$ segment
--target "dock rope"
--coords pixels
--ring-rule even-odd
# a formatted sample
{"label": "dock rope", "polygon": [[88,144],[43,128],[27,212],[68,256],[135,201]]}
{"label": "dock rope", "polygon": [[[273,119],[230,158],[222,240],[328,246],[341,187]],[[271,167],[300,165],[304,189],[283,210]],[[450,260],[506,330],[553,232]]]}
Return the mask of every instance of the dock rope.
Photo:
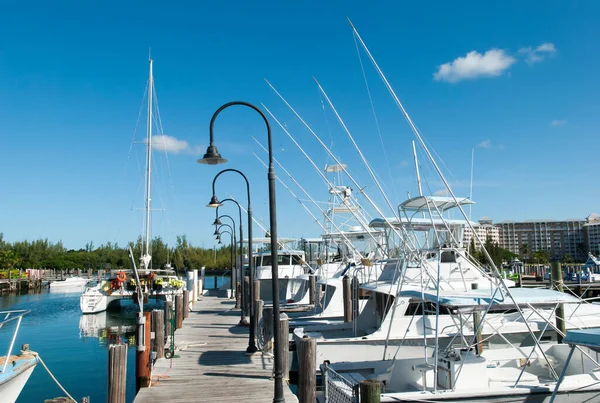
{"label": "dock rope", "polygon": [[36,357],[37,361],[40,362],[50,376],[55,382],[60,389],[65,393],[67,397],[73,401],[73,402],[78,403],[65,389],[58,381],[56,378],[49,369],[41,357],[37,352],[29,350],[21,350],[21,355],[31,355],[35,357]]}

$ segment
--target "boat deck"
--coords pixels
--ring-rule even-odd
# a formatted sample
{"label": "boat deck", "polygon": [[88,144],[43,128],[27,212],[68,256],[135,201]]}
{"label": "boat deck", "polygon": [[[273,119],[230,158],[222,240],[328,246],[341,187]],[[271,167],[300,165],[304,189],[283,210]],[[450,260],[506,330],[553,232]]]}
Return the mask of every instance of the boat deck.
{"label": "boat deck", "polygon": [[[231,300],[204,296],[201,301],[197,302],[184,323],[183,328],[177,330],[175,334],[176,345],[182,349],[176,352],[179,358],[157,360],[152,376],[153,382],[150,388],[141,389],[135,399],[135,403],[168,402],[273,402],[274,383],[271,379],[273,364],[272,357],[259,352],[251,356],[244,354],[248,343],[248,328],[238,327],[240,311],[232,309],[235,303]],[[297,398],[284,383],[284,393],[286,402],[298,402]]]}

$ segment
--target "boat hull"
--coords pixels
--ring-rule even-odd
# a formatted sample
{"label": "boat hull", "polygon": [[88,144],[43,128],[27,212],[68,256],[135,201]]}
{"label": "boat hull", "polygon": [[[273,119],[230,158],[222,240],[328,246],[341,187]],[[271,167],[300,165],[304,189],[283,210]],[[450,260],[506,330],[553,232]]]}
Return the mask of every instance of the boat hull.
{"label": "boat hull", "polygon": [[22,358],[15,361],[17,363],[14,367],[12,363],[7,366],[5,374],[0,373],[0,401],[4,403],[14,403],[20,394],[26,383],[31,375],[37,364],[37,358],[33,357],[28,358]]}

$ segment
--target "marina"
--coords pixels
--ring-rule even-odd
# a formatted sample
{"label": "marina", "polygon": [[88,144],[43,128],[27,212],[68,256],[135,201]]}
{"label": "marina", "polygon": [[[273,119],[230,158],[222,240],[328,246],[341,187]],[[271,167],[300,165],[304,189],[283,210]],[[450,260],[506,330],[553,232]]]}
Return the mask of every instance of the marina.
{"label": "marina", "polygon": [[592,150],[599,150],[596,64],[599,4],[526,4],[419,4],[328,2],[209,2],[96,5],[16,4],[6,6],[0,30],[7,39],[0,52],[0,114],[5,132],[1,160],[4,170],[0,233],[0,403],[181,403],[202,402],[315,403],[600,403],[600,226],[594,173],[600,168]]}

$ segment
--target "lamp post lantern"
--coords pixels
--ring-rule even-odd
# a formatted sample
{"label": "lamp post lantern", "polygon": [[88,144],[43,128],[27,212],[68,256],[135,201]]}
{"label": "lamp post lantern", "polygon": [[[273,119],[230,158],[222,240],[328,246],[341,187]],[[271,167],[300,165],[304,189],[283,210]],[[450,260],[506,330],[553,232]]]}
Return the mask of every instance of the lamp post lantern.
{"label": "lamp post lantern", "polygon": [[[231,106],[237,105],[249,107],[259,113],[263,119],[267,128],[269,161],[268,170],[269,200],[270,231],[271,235],[271,253],[277,253],[278,248],[277,241],[277,226],[276,207],[275,182],[276,178],[273,161],[271,129],[267,118],[259,108],[249,103],[241,101],[234,101],[223,105],[213,114],[210,124],[210,143],[206,153],[202,159],[197,162],[214,165],[226,162],[218,152],[214,142],[213,126],[217,116],[225,109]],[[274,337],[274,399],[274,403],[285,402],[283,391],[283,361],[279,348],[279,344],[288,340],[280,340],[279,329],[280,325],[279,288],[278,262],[276,256],[272,260],[272,277],[273,313]],[[251,243],[251,221],[249,227],[249,240]],[[250,267],[252,273],[252,260],[250,260]],[[249,247],[249,256],[252,251]]]}

